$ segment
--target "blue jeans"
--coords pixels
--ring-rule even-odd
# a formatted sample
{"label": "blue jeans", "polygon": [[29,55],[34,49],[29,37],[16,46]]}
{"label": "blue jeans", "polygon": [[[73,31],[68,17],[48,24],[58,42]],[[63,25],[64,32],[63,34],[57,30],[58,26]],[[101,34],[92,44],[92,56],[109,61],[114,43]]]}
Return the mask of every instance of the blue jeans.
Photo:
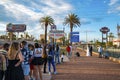
{"label": "blue jeans", "polygon": [[55,63],[53,58],[52,60],[48,60],[48,71],[51,72],[51,64],[52,64],[54,72],[56,72],[56,68]]}
{"label": "blue jeans", "polygon": [[59,59],[60,55],[59,57],[59,52],[56,52],[55,58],[55,62],[58,63],[60,63],[60,57]]}

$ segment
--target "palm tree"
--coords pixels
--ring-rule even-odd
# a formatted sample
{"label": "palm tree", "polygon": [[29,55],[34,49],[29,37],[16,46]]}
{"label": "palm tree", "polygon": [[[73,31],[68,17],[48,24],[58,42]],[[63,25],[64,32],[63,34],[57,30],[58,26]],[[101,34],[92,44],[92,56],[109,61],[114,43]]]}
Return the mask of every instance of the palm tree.
{"label": "palm tree", "polygon": [[43,26],[44,24],[45,32],[45,46],[47,43],[47,30],[49,24],[50,26],[54,24],[54,22],[53,18],[50,17],[52,16],[46,16],[41,18],[40,17],[40,22]]}
{"label": "palm tree", "polygon": [[46,58],[44,64],[44,71],[42,72],[46,73],[46,67],[47,59],[46,61],[47,57],[46,47],[47,41],[47,31],[48,25],[53,25],[54,23],[53,17],[52,19],[51,16],[46,16],[41,18],[40,17],[40,22],[43,26],[44,24],[45,32],[45,38],[43,52],[43,54],[44,52],[43,57]]}
{"label": "palm tree", "polygon": [[[62,23],[65,25],[69,25],[70,29],[70,34],[72,32],[74,27],[80,27],[81,23],[80,25],[80,20],[78,16],[72,13],[70,15],[69,13],[67,17],[66,15],[64,22]],[[72,45],[72,42],[71,43]]]}
{"label": "palm tree", "polygon": [[8,32],[8,36],[11,42],[13,40],[14,34],[13,32]]}
{"label": "palm tree", "polygon": [[109,40],[110,43],[111,41],[112,43],[114,36],[112,32],[110,32],[108,36]]}

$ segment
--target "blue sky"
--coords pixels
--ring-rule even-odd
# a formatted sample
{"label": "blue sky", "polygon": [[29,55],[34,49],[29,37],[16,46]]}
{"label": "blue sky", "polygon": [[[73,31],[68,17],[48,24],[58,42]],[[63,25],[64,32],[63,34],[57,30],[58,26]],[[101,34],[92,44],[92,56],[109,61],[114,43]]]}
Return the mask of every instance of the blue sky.
{"label": "blue sky", "polygon": [[88,40],[101,39],[101,34],[99,30],[100,28],[105,26],[109,28],[112,33],[117,37],[117,27],[116,29],[117,24],[120,24],[120,0],[1,0],[0,3],[0,34],[5,34],[6,26],[6,24],[10,23],[17,24],[26,24],[27,26],[27,32],[32,35],[34,35],[37,39],[39,36],[39,35],[44,33],[44,30],[41,26],[39,22],[39,19],[44,16],[48,15],[52,17],[55,21],[57,28],[61,30],[65,27],[65,32],[68,33],[69,33],[70,30],[68,26],[64,26],[63,25],[64,18],[70,13],[73,13],[79,16],[81,22],[81,26],[77,28],[74,28],[74,31],[79,31],[80,33],[80,40],[86,40],[86,30],[87,32],[87,38]]}

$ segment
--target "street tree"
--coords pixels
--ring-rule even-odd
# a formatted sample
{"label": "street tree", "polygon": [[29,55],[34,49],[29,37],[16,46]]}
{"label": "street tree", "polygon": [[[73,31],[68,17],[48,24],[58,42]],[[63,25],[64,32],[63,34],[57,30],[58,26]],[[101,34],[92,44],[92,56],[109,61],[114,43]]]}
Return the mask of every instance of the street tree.
{"label": "street tree", "polygon": [[[79,17],[75,14],[73,13],[68,14],[65,18],[63,23],[64,25],[68,25],[70,28],[70,33],[73,32],[73,28],[77,27],[81,27],[79,26],[81,25]],[[72,41],[71,44],[72,46]]]}

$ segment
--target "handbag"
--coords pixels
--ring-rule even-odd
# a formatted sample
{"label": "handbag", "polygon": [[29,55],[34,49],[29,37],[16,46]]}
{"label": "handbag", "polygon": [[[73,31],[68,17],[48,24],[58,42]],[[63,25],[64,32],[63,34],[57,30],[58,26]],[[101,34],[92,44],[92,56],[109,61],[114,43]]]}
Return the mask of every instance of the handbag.
{"label": "handbag", "polygon": [[45,53],[43,53],[42,56],[42,58],[47,58],[47,54]]}

